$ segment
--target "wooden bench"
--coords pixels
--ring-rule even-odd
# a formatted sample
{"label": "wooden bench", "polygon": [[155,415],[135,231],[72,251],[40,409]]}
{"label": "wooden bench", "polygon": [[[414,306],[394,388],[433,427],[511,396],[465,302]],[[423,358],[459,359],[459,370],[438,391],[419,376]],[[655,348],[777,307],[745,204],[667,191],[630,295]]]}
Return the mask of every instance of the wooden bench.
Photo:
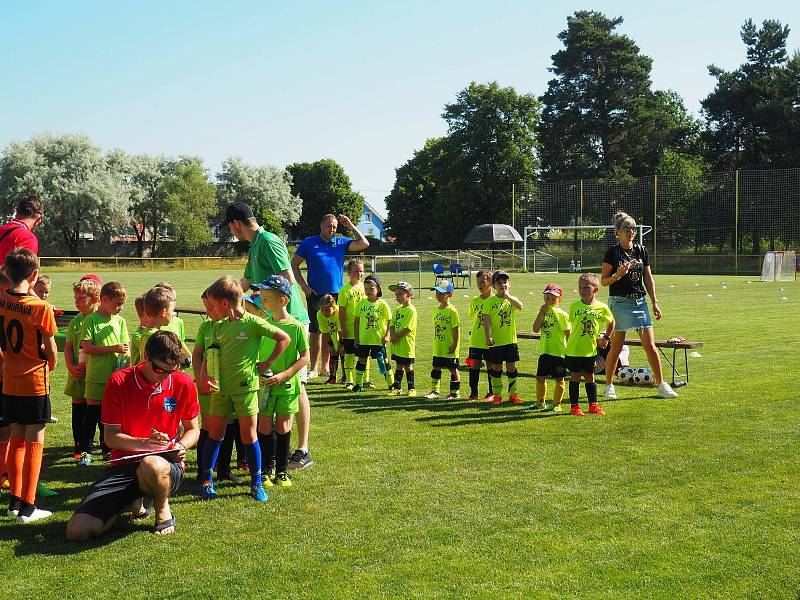
{"label": "wooden bench", "polygon": [[[671,383],[672,387],[680,387],[688,384],[689,380],[689,369],[688,354],[689,350],[693,350],[704,346],[703,342],[689,341],[684,341],[675,343],[671,343],[666,340],[656,340],[655,345],[661,354],[671,367],[672,371],[672,379]],[[684,350],[684,373],[680,373],[678,369],[677,354],[679,350]],[[525,339],[540,339],[540,333],[524,332],[520,332],[517,337]],[[628,346],[642,346],[642,341],[638,338],[625,339]],[[671,360],[665,350],[672,350],[672,356]]]}

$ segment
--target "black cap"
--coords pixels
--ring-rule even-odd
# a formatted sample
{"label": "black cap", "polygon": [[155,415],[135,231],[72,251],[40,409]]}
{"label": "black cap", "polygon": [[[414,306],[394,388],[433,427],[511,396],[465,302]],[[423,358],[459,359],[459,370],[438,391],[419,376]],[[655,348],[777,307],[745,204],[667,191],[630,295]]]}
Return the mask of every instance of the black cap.
{"label": "black cap", "polygon": [[498,280],[504,278],[508,280],[510,278],[507,272],[500,270],[493,272],[492,279],[492,284],[496,283]]}
{"label": "black cap", "polygon": [[221,225],[226,225],[234,221],[243,221],[254,217],[253,211],[249,205],[243,202],[235,202],[230,204],[226,208],[225,219]]}
{"label": "black cap", "polygon": [[378,290],[378,297],[382,297],[382,288],[380,280],[377,275],[369,275],[364,279],[364,283],[373,282],[377,286]]}

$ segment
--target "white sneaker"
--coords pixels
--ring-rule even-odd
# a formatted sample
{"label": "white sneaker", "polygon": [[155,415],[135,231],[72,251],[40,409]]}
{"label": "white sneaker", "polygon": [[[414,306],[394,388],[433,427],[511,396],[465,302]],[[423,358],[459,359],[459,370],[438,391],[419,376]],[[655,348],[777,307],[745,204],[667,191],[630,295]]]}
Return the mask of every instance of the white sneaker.
{"label": "white sneaker", "polygon": [[52,513],[53,512],[37,508],[35,508],[32,514],[28,516],[21,515],[21,514],[17,516],[18,523],[23,524],[42,519],[52,516]]}
{"label": "white sneaker", "polygon": [[310,371],[312,372],[308,373],[308,378],[309,380],[317,378],[319,375],[320,374],[316,371]]}
{"label": "white sneaker", "polygon": [[19,512],[19,509],[8,509],[7,512],[7,516],[12,517],[17,517]]}
{"label": "white sneaker", "polygon": [[613,384],[607,384],[604,392],[603,397],[609,399],[617,399],[617,396],[615,388]]}
{"label": "white sneaker", "polygon": [[659,384],[657,394],[659,397],[667,399],[676,398],[678,395],[665,380]]}

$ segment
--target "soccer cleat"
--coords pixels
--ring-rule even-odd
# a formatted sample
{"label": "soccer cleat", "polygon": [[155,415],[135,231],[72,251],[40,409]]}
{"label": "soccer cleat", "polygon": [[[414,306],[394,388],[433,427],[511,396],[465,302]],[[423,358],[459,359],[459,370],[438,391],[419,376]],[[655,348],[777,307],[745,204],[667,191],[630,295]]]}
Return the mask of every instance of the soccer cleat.
{"label": "soccer cleat", "polygon": [[607,384],[604,392],[603,397],[609,399],[617,399],[617,396],[614,384]]}
{"label": "soccer cleat", "polygon": [[521,405],[521,400],[518,394],[513,394],[509,396],[508,401],[513,404],[517,405]]}
{"label": "soccer cleat", "polygon": [[275,484],[280,487],[287,488],[292,486],[292,481],[290,475],[286,472],[281,472],[276,474],[275,480]]}
{"label": "soccer cleat", "polygon": [[344,376],[337,382],[342,385],[347,385],[348,383],[348,382],[345,376]]}
{"label": "soccer cleat", "polygon": [[581,409],[579,405],[575,405],[571,407],[570,411],[572,415],[577,416],[585,416],[585,414]]}
{"label": "soccer cleat", "polygon": [[235,473],[230,472],[222,476],[217,475],[216,481],[220,482],[224,480],[230,480],[233,484],[238,485],[242,484],[246,480]]}
{"label": "soccer cleat", "polygon": [[72,460],[76,461],[76,462],[80,460],[81,456],[81,453],[76,452],[72,454]]}
{"label": "soccer cleat", "polygon": [[43,519],[52,516],[53,512],[33,507],[32,513],[28,514],[22,514],[22,510],[17,516],[17,522],[21,524],[25,524],[31,522]]}
{"label": "soccer cleat", "polygon": [[491,401],[493,405],[500,405],[502,402],[502,397],[498,395],[495,395],[491,396]]}
{"label": "soccer cleat", "polygon": [[350,382],[347,382],[345,385],[345,389],[349,391],[353,391],[352,390],[355,386],[355,384]]}
{"label": "soccer cleat", "polygon": [[[58,422],[58,418],[52,415],[48,418],[47,423],[56,423]],[[46,510],[45,512],[47,512]]]}
{"label": "soccer cleat", "polygon": [[552,410],[554,412],[562,412],[562,408],[560,404],[556,404],[558,405],[553,405]]}
{"label": "soccer cleat", "polygon": [[80,456],[77,465],[80,466],[88,466],[92,464],[92,459],[91,455],[87,452],[83,452]]}
{"label": "soccer cleat", "polygon": [[291,470],[301,470],[313,465],[314,463],[309,453],[298,449],[291,456],[287,467]]}
{"label": "soccer cleat", "polygon": [[197,493],[201,499],[206,500],[212,500],[217,498],[218,496],[215,489],[214,482],[209,480],[205,480]]}
{"label": "soccer cleat", "polygon": [[393,387],[389,389],[388,394],[390,396],[398,396],[402,393],[400,389]]}
{"label": "soccer cleat", "polygon": [[589,405],[588,412],[592,414],[605,415],[606,413],[602,407],[598,404],[597,403],[593,403]]}
{"label": "soccer cleat", "polygon": [[250,471],[249,466],[246,460],[241,459],[237,461],[237,468],[243,471],[248,475]]}
{"label": "soccer cleat", "polygon": [[17,498],[12,497],[7,510],[7,516],[12,517],[17,517],[19,513],[21,506],[21,500]]}
{"label": "soccer cleat", "polygon": [[475,403],[473,402],[478,402],[478,398],[479,399],[477,394],[470,394],[470,395],[468,398],[468,402]]}
{"label": "soccer cleat", "polygon": [[266,502],[269,498],[269,497],[263,485],[255,485],[251,487],[250,494],[252,498],[258,502]]}
{"label": "soccer cleat", "polygon": [[416,389],[412,388],[408,390],[407,395],[409,397],[415,397],[418,395]]}
{"label": "soccer cleat", "polygon": [[337,381],[335,376],[334,374],[325,381],[325,385],[330,385],[337,384]]}
{"label": "soccer cleat", "polygon": [[485,403],[493,402],[493,399],[494,397],[492,393],[487,393],[482,399],[481,401]]}
{"label": "soccer cleat", "polygon": [[658,387],[657,394],[659,397],[667,399],[676,398],[678,395],[666,381],[662,381]]}
{"label": "soccer cleat", "polygon": [[358,393],[362,391],[362,386],[358,384],[356,384],[349,390],[352,391],[354,393]]}
{"label": "soccer cleat", "polygon": [[438,399],[440,396],[439,392],[433,390],[426,394],[425,398],[430,400],[434,399]]}
{"label": "soccer cleat", "polygon": [[374,389],[376,388],[375,384],[370,381],[368,381],[363,384],[363,389]]}
{"label": "soccer cleat", "polygon": [[449,401],[454,400],[459,400],[460,396],[458,392],[451,392],[447,394],[446,399],[447,400]]}
{"label": "soccer cleat", "polygon": [[548,409],[548,403],[545,401],[540,401],[542,402],[537,402],[537,408],[543,411],[547,411]]}

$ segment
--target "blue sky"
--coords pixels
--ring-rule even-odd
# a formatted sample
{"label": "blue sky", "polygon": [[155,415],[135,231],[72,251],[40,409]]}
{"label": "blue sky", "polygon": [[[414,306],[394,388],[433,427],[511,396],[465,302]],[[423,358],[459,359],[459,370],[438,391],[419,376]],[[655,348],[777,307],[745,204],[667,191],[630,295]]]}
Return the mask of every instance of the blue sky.
{"label": "blue sky", "polygon": [[227,156],[237,155],[252,163],[282,165],[331,157],[345,167],[356,189],[380,210],[394,180],[395,172],[427,138],[445,133],[441,108],[471,81],[495,81],[538,96],[546,89],[550,56],[561,47],[556,37],[573,11],[588,8],[626,19],[619,30],[631,36],[654,61],[652,76],[655,88],[677,90],[694,112],[713,86],[706,67],[710,63],[733,69],[745,59],[738,31],[745,19],[776,18],[795,28],[789,40],[790,49],[800,48],[800,3],[731,1],[595,2],[590,6],[568,2],[510,1],[299,2],[140,1],[136,2],[64,1],[0,3],[0,146],[46,131],[85,133],[104,149],[120,147],[132,153],[200,155],[213,175]]}

